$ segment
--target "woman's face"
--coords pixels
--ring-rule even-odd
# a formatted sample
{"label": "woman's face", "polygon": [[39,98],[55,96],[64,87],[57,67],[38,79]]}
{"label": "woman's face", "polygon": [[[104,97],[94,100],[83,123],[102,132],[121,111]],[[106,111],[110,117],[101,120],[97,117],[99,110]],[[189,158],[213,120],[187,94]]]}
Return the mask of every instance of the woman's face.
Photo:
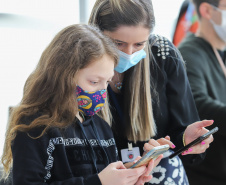
{"label": "woman's face", "polygon": [[86,67],[82,69],[80,69],[76,76],[77,82],[76,80],[76,84],[80,86],[83,90],[90,91],[96,91],[106,89],[108,84],[111,80],[114,74],[114,60],[107,55],[104,55],[103,57],[95,61],[93,61]]}
{"label": "woman's face", "polygon": [[110,37],[116,44],[119,50],[120,50],[125,53],[130,55],[139,50],[143,49],[149,37],[150,31],[149,29],[144,27],[145,26],[138,25],[140,26],[120,26],[117,30],[112,32],[108,31],[104,31],[104,34]]}

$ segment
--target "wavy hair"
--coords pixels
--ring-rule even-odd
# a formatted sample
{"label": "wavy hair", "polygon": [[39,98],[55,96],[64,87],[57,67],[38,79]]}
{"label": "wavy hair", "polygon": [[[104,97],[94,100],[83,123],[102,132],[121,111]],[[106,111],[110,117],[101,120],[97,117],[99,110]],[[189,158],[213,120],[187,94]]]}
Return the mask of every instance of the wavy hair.
{"label": "wavy hair", "polygon": [[[52,41],[43,52],[35,70],[31,74],[26,81],[22,99],[18,106],[14,107],[10,115],[5,141],[3,155],[1,159],[4,167],[4,171],[3,178],[7,178],[9,174],[13,159],[11,147],[12,143],[15,138],[18,131],[25,132],[37,127],[44,126],[44,129],[39,138],[51,127],[65,128],[73,122],[78,111],[78,105],[75,96],[75,92],[76,86],[75,81],[75,77],[78,71],[90,64],[90,62],[99,59],[106,54],[115,61],[115,65],[117,65],[118,57],[117,51],[115,46],[110,39],[104,36],[99,29],[92,26],[78,24],[69,26],[64,29],[57,34]],[[111,117],[108,105],[106,102],[105,108],[100,111],[100,116],[110,124],[111,122]],[[22,122],[22,118],[40,113],[42,115],[35,119],[28,125]]]}

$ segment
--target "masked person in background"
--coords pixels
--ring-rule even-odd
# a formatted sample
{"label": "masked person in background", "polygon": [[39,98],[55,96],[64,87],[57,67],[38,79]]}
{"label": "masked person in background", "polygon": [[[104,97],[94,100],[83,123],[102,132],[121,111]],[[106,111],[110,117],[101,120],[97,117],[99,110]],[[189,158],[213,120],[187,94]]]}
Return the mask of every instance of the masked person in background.
{"label": "masked person in background", "polygon": [[[184,63],[178,51],[169,40],[163,37],[151,34],[154,27],[155,21],[152,4],[151,0],[97,0],[94,6],[90,17],[89,24],[94,24],[100,28],[104,34],[108,36],[114,41],[117,46],[120,57],[119,62],[115,69],[115,73],[108,89],[110,100],[110,105],[113,117],[113,122],[112,127],[120,157],[123,162],[127,162],[144,153],[150,149],[149,144],[156,143],[155,139],[161,144],[168,144],[173,149],[178,149],[183,146],[183,140],[185,145],[208,131],[205,127],[211,125],[214,121],[199,121],[198,115],[188,81],[184,67]],[[153,169],[151,184],[160,184],[164,185],[171,184],[188,184],[187,178],[181,161],[179,157],[169,159],[170,152],[166,153],[158,166]],[[193,164],[200,161],[203,157],[203,153],[212,141],[212,136],[200,144],[195,146],[184,152],[182,158],[186,158],[187,162]]]}
{"label": "masked person in background", "polygon": [[207,151],[205,160],[197,166],[185,165],[190,184],[195,185],[203,184],[208,185],[221,185],[226,184],[226,143],[225,145],[226,137],[226,85],[226,66],[225,68],[226,54],[225,50],[226,42],[226,0],[193,0],[194,5],[195,5],[199,20],[199,27],[196,34],[189,34],[179,47],[179,49],[186,63],[187,72],[193,94],[199,115],[201,119],[212,119],[215,121],[214,125],[219,127],[219,131],[215,135],[215,140],[211,146]]}

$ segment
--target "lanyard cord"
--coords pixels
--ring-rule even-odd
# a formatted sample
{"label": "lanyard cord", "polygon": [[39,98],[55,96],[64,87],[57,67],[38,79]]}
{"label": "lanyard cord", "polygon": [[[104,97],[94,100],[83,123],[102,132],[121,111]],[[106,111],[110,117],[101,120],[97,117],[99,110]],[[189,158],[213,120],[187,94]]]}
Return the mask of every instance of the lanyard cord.
{"label": "lanyard cord", "polygon": [[84,129],[83,125],[79,122],[78,123],[83,133],[83,135],[84,135],[86,140],[88,144],[90,149],[91,149],[91,156],[93,164],[95,168],[97,174],[99,172],[97,168],[96,161],[97,161],[93,148],[90,143]]}
{"label": "lanyard cord", "polygon": [[109,163],[109,159],[107,154],[102,144],[101,143],[99,135],[97,129],[95,125],[95,122],[93,116],[92,116],[91,120],[92,118],[92,126],[96,136],[98,140],[98,142],[104,152],[106,158],[105,165],[107,166]]}
{"label": "lanyard cord", "polygon": [[[83,125],[79,122],[78,122],[81,129],[89,146],[89,149],[90,147],[92,153],[91,155],[93,163],[97,173],[99,172],[98,168],[97,167],[97,159],[93,148],[89,141],[84,129]],[[95,125],[95,122],[93,116],[91,118],[92,120],[91,125],[93,129],[95,135],[97,139],[98,143],[103,151],[105,155],[106,158],[105,163],[106,167],[109,163],[109,159],[107,154],[102,144],[101,143],[99,135],[97,129]],[[82,115],[82,116],[85,121],[84,115]]]}
{"label": "lanyard cord", "polygon": [[226,79],[226,66],[224,64],[222,59],[216,49],[212,47],[212,48],[219,63],[222,69],[225,76]]}

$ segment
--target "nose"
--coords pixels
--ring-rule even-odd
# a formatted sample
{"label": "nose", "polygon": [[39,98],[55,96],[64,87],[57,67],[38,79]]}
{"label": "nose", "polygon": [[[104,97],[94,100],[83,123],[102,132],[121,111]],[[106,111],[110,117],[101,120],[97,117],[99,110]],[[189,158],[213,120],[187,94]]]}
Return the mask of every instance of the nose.
{"label": "nose", "polygon": [[108,85],[108,83],[107,82],[103,83],[105,82],[101,83],[101,87],[100,85],[99,90],[107,89]]}
{"label": "nose", "polygon": [[123,49],[123,52],[129,55],[131,55],[135,52],[132,46],[127,46],[127,47]]}

